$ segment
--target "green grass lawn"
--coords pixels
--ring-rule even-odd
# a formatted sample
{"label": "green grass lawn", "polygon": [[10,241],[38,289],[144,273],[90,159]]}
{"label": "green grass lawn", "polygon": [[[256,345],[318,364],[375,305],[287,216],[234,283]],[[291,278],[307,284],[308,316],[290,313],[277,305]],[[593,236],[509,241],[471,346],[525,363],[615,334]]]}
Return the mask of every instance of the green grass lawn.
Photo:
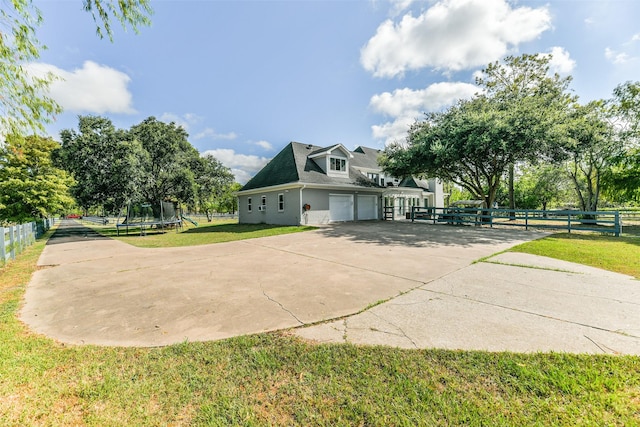
{"label": "green grass lawn", "polygon": [[[434,350],[405,350],[386,347],[360,347],[352,345],[321,345],[308,343],[285,332],[254,335],[207,343],[184,343],[162,348],[120,348],[63,345],[30,332],[17,318],[25,287],[36,268],[36,262],[46,242],[43,238],[0,271],[0,426],[47,425],[141,426],[154,425],[302,425],[351,426],[552,425],[640,425],[640,357],[498,353]],[[550,241],[551,247],[560,245],[562,236]]]}
{"label": "green grass lawn", "polygon": [[140,228],[133,228],[129,230],[129,234],[125,234],[125,229],[121,227],[119,236],[115,226],[103,226],[90,223],[85,224],[103,235],[125,242],[134,246],[148,248],[165,247],[192,246],[217,243],[300,232],[316,229],[315,227],[303,226],[283,226],[264,224],[238,224],[237,220],[229,219],[227,220],[215,220],[210,223],[201,223],[196,227],[188,223],[181,229],[172,229],[160,230],[154,229],[146,230],[145,235],[140,235]]}
{"label": "green grass lawn", "polygon": [[564,233],[550,236],[513,247],[508,251],[529,253],[587,265],[629,275],[640,279],[640,238],[635,236],[614,237],[610,236],[602,236],[591,234],[570,234]]}

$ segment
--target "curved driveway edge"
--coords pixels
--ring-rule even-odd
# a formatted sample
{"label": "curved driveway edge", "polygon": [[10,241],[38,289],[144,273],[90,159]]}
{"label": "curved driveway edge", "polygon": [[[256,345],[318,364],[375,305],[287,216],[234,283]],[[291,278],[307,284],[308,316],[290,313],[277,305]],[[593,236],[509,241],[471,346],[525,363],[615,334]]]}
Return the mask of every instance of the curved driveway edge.
{"label": "curved driveway edge", "polygon": [[[528,295],[539,293],[535,279],[527,279],[534,270],[483,263],[470,265],[472,261],[542,235],[537,233],[508,230],[447,227],[422,224],[378,222],[348,223],[300,233],[210,245],[179,248],[141,249],[111,239],[95,239],[72,221],[64,221],[59,230],[77,229],[79,237],[62,243],[52,238],[38,262],[43,268],[36,272],[27,288],[21,319],[35,331],[66,343],[129,346],[160,346],[186,341],[214,340],[245,334],[298,327],[347,316],[345,330],[340,329],[345,320],[297,329],[293,333],[323,341],[385,344],[409,347],[428,347],[498,349],[521,351],[545,350],[576,351],[533,344],[528,346],[512,344],[512,339],[502,339],[498,333],[517,334],[521,342],[531,341],[529,330],[513,328],[520,314],[532,316],[525,304],[533,299]],[[609,334],[611,328],[629,332],[627,336],[617,333],[628,347],[589,333],[588,337],[603,348],[638,353],[637,333],[613,317],[599,331]],[[466,321],[491,332],[493,339],[469,340],[462,332]],[[638,308],[637,294],[628,302],[619,295],[602,297]],[[424,295],[428,301],[452,300],[456,304],[424,307]],[[554,311],[535,314],[535,320],[561,318]],[[555,276],[544,278],[543,284],[555,283],[563,273],[544,271]],[[617,292],[639,283],[624,277]],[[411,337],[411,331],[431,331],[430,338]],[[382,300],[390,300],[356,316],[352,315]],[[586,315],[580,326],[596,331]],[[473,283],[475,295],[459,283]],[[467,304],[482,306],[484,310],[472,312]],[[563,293],[564,298],[574,298],[574,290]],[[588,314],[590,306],[581,305],[579,311]],[[637,316],[626,320],[638,326]],[[523,323],[535,328],[529,317]],[[397,309],[415,307],[414,312]],[[599,305],[602,300],[586,300]],[[508,306],[517,302],[526,306]],[[568,342],[564,339],[543,341]]]}
{"label": "curved driveway edge", "polygon": [[603,354],[625,354],[640,355],[640,282],[630,277],[579,265],[532,255],[516,253],[504,253],[483,262],[470,265],[357,315],[332,322],[296,330],[296,334],[304,338],[324,342],[345,342],[370,345],[391,345],[404,348],[442,348],[447,349],[524,352],[561,352]]}

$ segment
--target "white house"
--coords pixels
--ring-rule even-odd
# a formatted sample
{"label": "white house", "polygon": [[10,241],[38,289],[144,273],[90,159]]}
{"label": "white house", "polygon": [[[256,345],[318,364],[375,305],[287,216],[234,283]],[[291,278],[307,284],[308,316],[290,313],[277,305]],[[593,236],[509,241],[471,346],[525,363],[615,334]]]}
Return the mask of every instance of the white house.
{"label": "white house", "polygon": [[401,180],[385,175],[377,164],[381,150],[363,147],[350,151],[340,144],[324,148],[292,141],[279,153],[238,192],[239,223],[262,223],[287,225],[324,224],[334,221],[375,220],[383,218],[384,207],[393,208],[396,217],[405,217],[405,213],[410,212],[411,206],[432,207],[444,207],[442,184],[438,179],[423,180],[412,178]]}

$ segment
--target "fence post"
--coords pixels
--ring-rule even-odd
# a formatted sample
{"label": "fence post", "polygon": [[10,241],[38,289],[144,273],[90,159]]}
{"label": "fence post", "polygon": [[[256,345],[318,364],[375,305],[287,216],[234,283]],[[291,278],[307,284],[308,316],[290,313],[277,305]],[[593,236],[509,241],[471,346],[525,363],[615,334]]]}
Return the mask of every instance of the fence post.
{"label": "fence post", "polygon": [[622,224],[621,226],[619,211],[616,210],[615,213],[615,237],[619,237],[622,231]]}
{"label": "fence post", "polygon": [[9,230],[9,245],[10,243],[9,249],[9,253],[10,259],[14,260],[16,255],[15,250],[15,227],[10,225]]}
{"label": "fence post", "polygon": [[528,213],[529,213],[528,209],[526,210],[525,211],[525,230],[528,231]]}
{"label": "fence post", "polygon": [[5,227],[0,226],[0,260],[3,263],[7,261],[5,241],[5,233],[7,229],[3,228]]}
{"label": "fence post", "polygon": [[569,211],[567,211],[568,232],[570,235],[571,231],[571,212]]}

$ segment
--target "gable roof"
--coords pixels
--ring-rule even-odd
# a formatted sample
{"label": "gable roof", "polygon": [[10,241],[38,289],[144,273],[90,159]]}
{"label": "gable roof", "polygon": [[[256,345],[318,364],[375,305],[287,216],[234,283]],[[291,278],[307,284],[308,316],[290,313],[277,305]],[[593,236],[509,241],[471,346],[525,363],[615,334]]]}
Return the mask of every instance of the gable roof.
{"label": "gable roof", "polygon": [[308,155],[311,158],[319,157],[327,154],[331,154],[334,150],[338,150],[343,152],[348,158],[352,158],[353,154],[341,144],[336,144],[336,145],[319,149],[314,151]]}
{"label": "gable roof", "polygon": [[[377,151],[371,148],[369,152],[349,152],[340,144],[329,147],[322,147],[296,142],[291,142],[280,152],[261,170],[242,187],[241,191],[249,190],[296,182],[308,184],[341,185],[349,185],[361,187],[380,187],[360,172],[354,167],[366,167],[372,169],[380,169],[377,165],[377,157],[370,157]],[[329,152],[337,147],[341,147],[353,156],[350,160],[348,175],[344,177],[328,176],[310,157],[320,153]]]}
{"label": "gable roof", "polygon": [[425,191],[429,191],[429,185],[427,181],[428,180],[419,179],[411,176],[406,178],[405,178],[401,181],[399,185],[400,187],[419,188],[424,190]]}

